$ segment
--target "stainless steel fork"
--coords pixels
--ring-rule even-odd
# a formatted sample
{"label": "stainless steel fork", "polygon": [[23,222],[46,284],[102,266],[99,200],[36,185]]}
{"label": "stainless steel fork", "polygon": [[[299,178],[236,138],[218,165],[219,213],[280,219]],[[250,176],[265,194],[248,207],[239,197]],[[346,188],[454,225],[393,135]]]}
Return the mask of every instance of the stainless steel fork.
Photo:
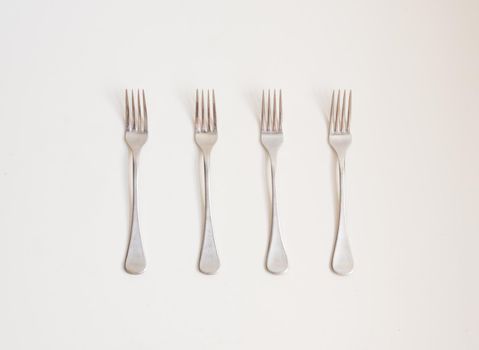
{"label": "stainless steel fork", "polygon": [[340,200],[338,225],[337,232],[331,265],[334,272],[341,275],[345,275],[351,273],[353,269],[353,259],[346,230],[345,207],[345,159],[347,150],[351,143],[352,137],[350,131],[352,100],[352,91],[347,96],[344,90],[341,99],[341,90],[338,90],[337,95],[333,90],[330,115],[329,138],[329,143],[336,153],[339,165],[339,192]]}
{"label": "stainless steel fork", "polygon": [[266,264],[267,269],[272,273],[277,274],[285,272],[288,267],[288,261],[281,237],[280,232],[279,220],[276,197],[276,173],[277,153],[283,141],[282,122],[283,115],[282,106],[282,91],[279,89],[279,103],[277,103],[276,94],[276,89],[273,93],[273,106],[271,110],[271,95],[268,89],[267,104],[267,112],[265,109],[265,93],[263,90],[262,99],[261,124],[261,141],[268,155],[271,166],[272,192],[272,212],[271,231]]}
{"label": "stainless steel fork", "polygon": [[198,90],[196,90],[195,127],[195,140],[203,155],[204,165],[204,201],[205,199],[203,239],[199,263],[199,270],[206,274],[212,274],[216,273],[220,266],[220,262],[218,256],[214,237],[210,211],[209,174],[210,157],[211,151],[218,138],[217,131],[216,113],[215,94],[213,89],[211,99],[210,98],[210,90],[207,91],[207,112],[205,115],[204,91],[201,92],[201,102],[200,104]]}
{"label": "stainless steel fork", "polygon": [[131,97],[131,109],[129,103],[128,91],[125,90],[126,123],[125,130],[125,140],[132,154],[132,175],[133,189],[132,208],[130,234],[130,238],[128,250],[125,263],[125,267],[126,271],[132,274],[140,274],[146,269],[146,262],[140,234],[140,230],[138,217],[137,196],[137,171],[141,147],[146,143],[148,135],[148,123],[145,94],[142,89],[142,102],[140,99],[140,91],[137,92],[137,105],[135,108],[135,98],[133,90]]}

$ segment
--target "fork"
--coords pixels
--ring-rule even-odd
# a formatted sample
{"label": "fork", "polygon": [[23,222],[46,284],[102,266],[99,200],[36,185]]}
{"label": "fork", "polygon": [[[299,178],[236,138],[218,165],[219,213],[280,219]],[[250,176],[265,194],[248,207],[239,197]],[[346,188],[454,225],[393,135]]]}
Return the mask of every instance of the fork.
{"label": "fork", "polygon": [[352,100],[352,94],[351,89],[347,97],[345,89],[341,97],[341,90],[338,90],[337,94],[333,91],[330,114],[329,137],[329,142],[331,146],[336,153],[339,165],[339,216],[335,244],[331,264],[333,271],[340,275],[346,275],[352,272],[353,268],[353,259],[346,230],[345,207],[345,159],[347,150],[351,143],[352,139],[350,131]]}
{"label": "fork", "polygon": [[201,92],[201,108],[200,105],[198,89],[196,92],[195,120],[195,140],[203,155],[204,167],[204,218],[203,239],[199,262],[199,270],[206,274],[215,274],[220,267],[220,263],[216,248],[213,231],[210,208],[209,177],[210,154],[212,149],[218,138],[217,131],[215,93],[212,89],[212,97],[210,100],[210,90],[207,91],[207,114],[205,114],[204,91]]}
{"label": "fork", "polygon": [[281,237],[280,230],[276,198],[276,173],[277,153],[283,141],[282,122],[282,91],[279,89],[279,102],[277,107],[276,94],[276,89],[273,93],[273,108],[271,112],[271,97],[270,90],[268,90],[267,105],[267,111],[265,111],[265,93],[263,89],[262,99],[261,120],[261,141],[269,157],[271,167],[272,201],[272,214],[271,230],[267,256],[266,267],[272,274],[279,274],[285,272],[288,267],[288,261]]}
{"label": "fork", "polygon": [[146,143],[148,135],[148,123],[145,94],[142,89],[142,104],[140,100],[140,91],[137,92],[137,105],[135,108],[135,99],[133,89],[131,99],[131,109],[129,103],[128,91],[125,89],[126,120],[125,133],[125,140],[132,154],[132,169],[133,193],[130,235],[130,239],[125,264],[126,271],[132,274],[140,274],[145,270],[146,264],[139,227],[137,201],[137,173],[140,151],[143,145]]}

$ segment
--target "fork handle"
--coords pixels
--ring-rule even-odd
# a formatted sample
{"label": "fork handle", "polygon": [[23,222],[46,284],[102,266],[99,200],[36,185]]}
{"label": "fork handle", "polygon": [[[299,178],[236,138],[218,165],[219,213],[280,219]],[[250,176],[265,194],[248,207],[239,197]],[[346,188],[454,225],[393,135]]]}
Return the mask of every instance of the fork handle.
{"label": "fork handle", "polygon": [[133,191],[132,212],[131,217],[130,238],[128,250],[125,263],[125,267],[126,271],[132,274],[140,274],[146,269],[146,262],[140,234],[137,203],[137,170],[139,153],[133,153],[132,159],[133,177]]}
{"label": "fork handle", "polygon": [[272,213],[271,232],[266,264],[268,271],[274,274],[279,274],[285,272],[288,267],[288,260],[281,237],[276,196],[276,163],[274,158],[271,158],[271,168],[272,190]]}
{"label": "fork handle", "polygon": [[204,189],[205,207],[204,212],[205,212],[202,248],[201,250],[199,264],[199,270],[203,273],[208,274],[212,274],[216,273],[220,266],[220,263],[215,243],[210,210],[209,177],[209,173],[210,155],[206,151],[203,156],[204,160]]}
{"label": "fork handle", "polygon": [[332,268],[334,272],[340,275],[346,275],[352,272],[354,264],[348,237],[346,232],[345,203],[345,158],[339,160],[339,203],[340,201],[339,212],[338,227],[335,244],[332,261]]}

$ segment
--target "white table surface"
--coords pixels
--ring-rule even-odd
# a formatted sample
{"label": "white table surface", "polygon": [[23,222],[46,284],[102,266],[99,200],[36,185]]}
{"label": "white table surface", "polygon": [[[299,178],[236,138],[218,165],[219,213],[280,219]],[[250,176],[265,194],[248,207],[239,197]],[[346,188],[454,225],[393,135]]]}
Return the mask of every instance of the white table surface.
{"label": "white table surface", "polygon": [[[479,264],[478,166],[479,128],[479,1],[467,1],[123,1],[4,1],[0,14],[0,194],[1,249],[0,260],[0,349],[348,349],[402,349],[466,350],[479,349]],[[348,222],[356,269],[350,277],[337,277],[329,269],[336,215],[335,162],[325,134],[330,97],[333,88],[354,89],[353,141],[348,160]],[[261,88],[283,88],[285,141],[279,156],[278,184],[280,217],[291,269],[283,276],[273,276],[263,269],[270,222],[265,155],[258,138],[258,117]],[[123,88],[146,88],[150,119],[150,137],[143,151],[140,172],[140,219],[149,268],[142,276],[130,276],[123,271],[129,224],[128,154],[123,135]],[[192,117],[195,88],[216,88],[219,134],[212,161],[212,207],[215,232],[222,265],[218,275],[208,277],[197,272],[202,217],[199,152],[193,141]]]}

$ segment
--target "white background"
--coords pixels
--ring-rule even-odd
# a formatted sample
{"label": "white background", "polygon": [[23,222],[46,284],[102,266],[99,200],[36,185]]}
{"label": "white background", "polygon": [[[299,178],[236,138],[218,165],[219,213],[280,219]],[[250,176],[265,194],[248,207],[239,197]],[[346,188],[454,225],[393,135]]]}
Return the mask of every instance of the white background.
{"label": "white background", "polygon": [[[479,348],[479,278],[477,273],[479,241],[478,197],[479,1],[382,1],[32,1],[2,1],[0,16],[0,226],[0,349],[396,349],[470,350]],[[337,277],[329,269],[336,217],[335,163],[327,139],[327,119],[331,93],[334,88],[353,88],[353,142],[348,157],[348,225],[357,269],[350,277]],[[123,269],[129,227],[128,153],[123,134],[123,88],[146,88],[151,130],[140,164],[140,221],[149,266],[143,276],[130,276]],[[270,275],[264,268],[269,222],[267,165],[257,130],[262,88],[283,88],[285,142],[279,154],[278,184],[280,217],[291,269],[283,276]],[[222,267],[218,275],[208,277],[197,272],[202,217],[199,151],[193,140],[192,120],[194,92],[196,88],[216,88],[219,138],[212,157],[212,200],[213,220]]]}

